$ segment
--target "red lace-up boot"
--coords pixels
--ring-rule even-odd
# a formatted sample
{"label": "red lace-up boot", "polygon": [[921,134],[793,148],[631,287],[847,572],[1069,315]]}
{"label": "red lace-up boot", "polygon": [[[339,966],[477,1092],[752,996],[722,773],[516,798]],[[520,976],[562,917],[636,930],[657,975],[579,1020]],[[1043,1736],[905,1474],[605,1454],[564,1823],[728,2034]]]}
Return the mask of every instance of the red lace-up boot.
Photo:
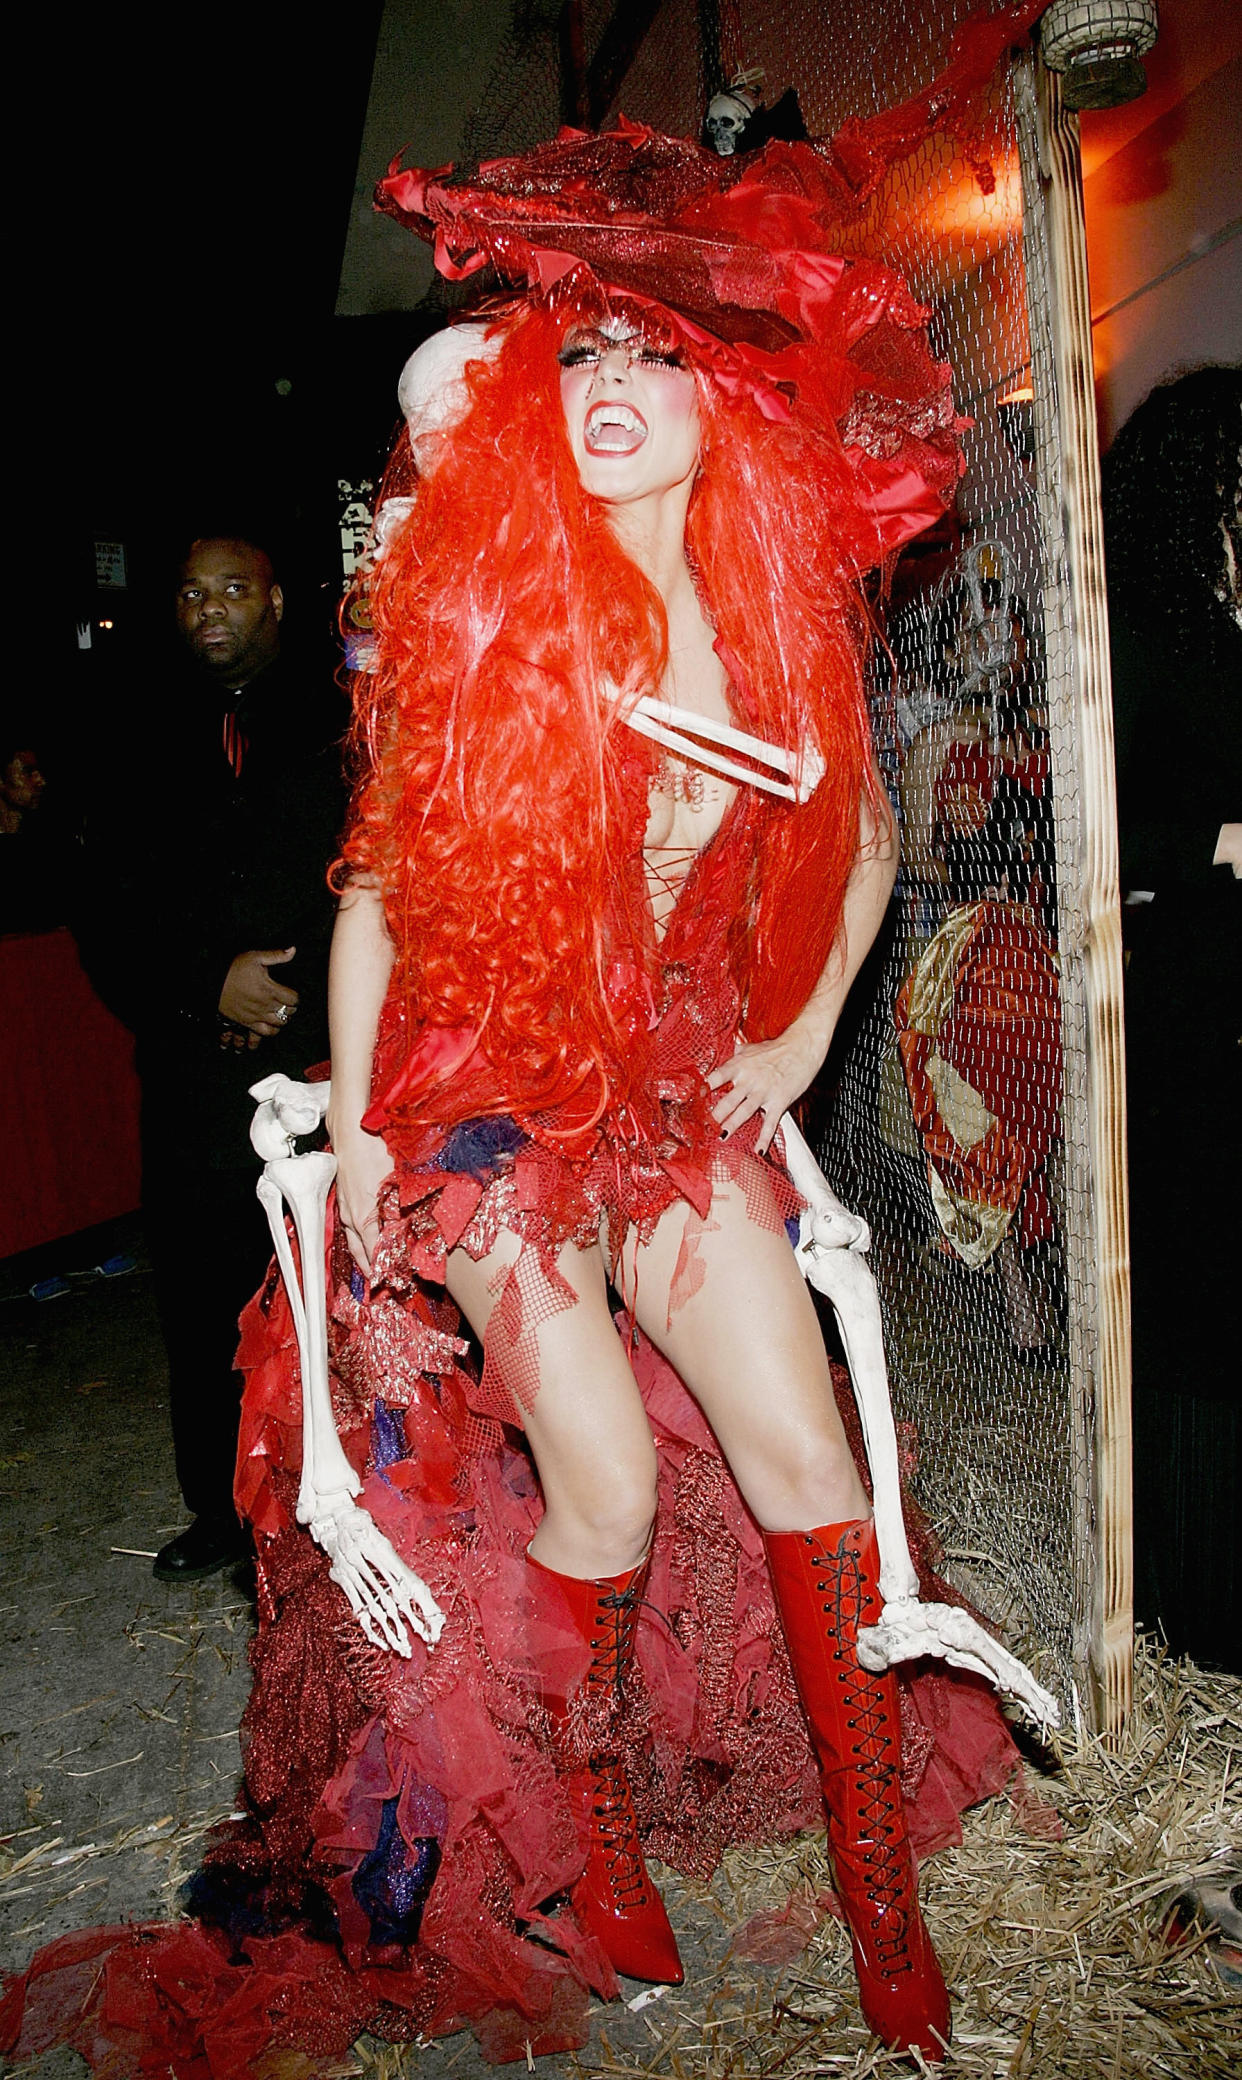
{"label": "red lace-up boot", "polygon": [[951,2032],[946,1986],[918,1907],[916,1873],[908,1840],[900,1782],[900,1731],[895,1676],[874,1676],[860,1665],[856,1649],[857,1630],[877,1620],[881,1606],[875,1533],[872,1522],[853,1522],[797,1533],[765,1534],[767,1556],[789,1653],[819,1765],[836,1886],[850,1933],[863,2015],[873,2031],[891,2050],[919,2050],[930,2062],[941,2060]]}
{"label": "red lace-up boot", "polygon": [[[592,1753],[586,1766],[569,1773],[565,1784],[586,1825],[590,1844],[586,1869],[571,1893],[574,1907],[619,1974],[646,1981],[679,1985],[685,1975],[661,1896],[650,1879],[642,1856],[630,1787],[618,1753]],[[648,1563],[611,1578],[584,1580],[557,1574],[529,1555],[529,1564],[559,1589],[573,1626],[588,1645],[591,1656],[584,1687],[607,1701],[619,1701],[633,1653],[638,1614]],[[544,1692],[544,1702],[559,1730],[570,1720],[572,1699]]]}

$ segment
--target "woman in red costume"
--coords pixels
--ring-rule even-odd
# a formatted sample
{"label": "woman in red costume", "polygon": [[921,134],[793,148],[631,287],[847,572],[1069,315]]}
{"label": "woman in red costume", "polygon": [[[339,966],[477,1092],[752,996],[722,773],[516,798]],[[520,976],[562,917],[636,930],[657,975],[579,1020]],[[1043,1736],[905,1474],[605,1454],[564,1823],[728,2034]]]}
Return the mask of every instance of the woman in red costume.
{"label": "woman in red costume", "polygon": [[[487,1120],[513,1130],[465,1230],[439,1222],[446,1287],[484,1347],[487,1408],[525,1429],[546,1506],[528,1558],[557,1588],[594,1656],[586,1683],[622,1680],[655,1522],[656,1459],[650,1424],[608,1305],[608,1282],[698,1401],[768,1542],[777,1587],[802,1611],[848,1554],[871,1566],[867,1501],[837,1415],[820,1328],[782,1224],[795,1203],[769,1148],[779,1120],[821,1066],[844,995],[881,919],[896,868],[891,818],[872,777],[841,583],[807,539],[801,599],[780,598],[802,652],[798,692],[779,683],[748,713],[756,666],[726,668],[710,590],[720,539],[704,539],[698,584],[687,551],[687,509],[708,500],[706,450],[729,486],[741,475],[731,448],[778,443],[748,400],[731,414],[656,315],[615,297],[580,296],[505,320],[498,354],[474,376],[475,400],[376,582],[377,687],[388,739],[358,804],[332,962],[333,1093],[328,1125],[338,1161],[337,1209],[358,1266],[372,1275],[385,1182],[399,1166],[398,1199],[417,1191],[422,1222],[460,1168],[454,1143]],[[777,821],[761,797],[681,755],[653,751],[625,725],[626,706],[645,692],[710,723],[773,725],[805,754],[811,728],[836,754],[831,808],[817,833],[828,870],[805,887],[797,937],[829,941],[794,1016],[738,1045],[762,905],[758,881]],[[631,1832],[616,1832],[628,1789],[611,1761],[607,1835],[597,1834],[573,1903],[620,1973],[675,1982],[682,1976],[672,1934]],[[859,1896],[860,1973],[882,2035],[922,2043],[948,2023],[943,1988],[913,1905],[905,1850],[881,1845],[904,1863],[901,1889],[880,1908]],[[503,458],[492,545],[467,574],[436,526],[491,490],[480,477],[517,392],[530,433]],[[842,1874],[878,1851],[859,1835],[858,1792],[835,1792],[854,1734],[848,1713],[827,1737],[822,1766],[840,1814]],[[372,1107],[372,1061],[388,993],[420,1038]],[[833,1706],[829,1635],[808,1641],[802,1684],[814,1713]],[[570,1787],[590,1813],[605,1760],[596,1756]],[[551,621],[556,572],[575,620]],[[895,1723],[877,1743],[896,1772]]]}
{"label": "woman in red costume", "polygon": [[[395,2038],[472,2026],[495,2059],[583,2042],[586,1989],[615,1995],[618,1974],[677,1983],[682,1965],[639,1843],[705,1877],[727,1844],[814,1825],[820,1799],[867,2022],[887,2044],[938,2057],[950,2031],[947,1992],[918,1908],[913,1854],[954,1838],[960,1807],[1001,1786],[1015,1758],[990,1692],[971,1676],[867,1674],[855,1637],[879,1612],[874,1531],[815,1316],[785,1229],[801,1207],[781,1158],[778,1121],[812,1081],[886,904],[896,863],[891,814],[873,767],[861,678],[863,575],[944,508],[959,469],[948,373],[928,357],[920,312],[891,273],[825,252],[834,192],[826,159],[794,145],[731,161],[627,125],[455,178],[393,173],[382,196],[457,275],[487,261],[524,295],[493,310],[437,430],[422,432],[370,584],[375,669],[359,676],[356,789],[331,973],[331,1137],[338,1164],[330,1330],[333,1412],[371,1518],[446,1613],[439,1644],[366,1640],[295,1517],[302,1420],[288,1306],[274,1280],[246,1319],[241,1360],[250,1370],[237,1493],[257,1532],[261,1623],[246,1730],[248,1820],[209,1851],[193,1925],[114,1949],[100,1996],[97,1940],[40,1963],[94,2028],[134,2015],[132,2071],[200,2072],[179,2046],[208,2044],[213,2075],[240,2073],[272,2042],[340,2049],[365,2027]],[[473,1365],[443,1287],[483,1348]]]}
{"label": "woman in red costume", "polygon": [[[837,1884],[850,1926],[865,2015],[885,2042],[936,2056],[949,2030],[946,1990],[919,1914],[902,1807],[896,1682],[863,1674],[853,1640],[877,1594],[869,1505],[839,1419],[818,1322],[784,1230],[798,1203],[772,1144],[779,1121],[823,1063],[845,995],[882,919],[896,868],[892,817],[872,764],[860,672],[859,485],[828,415],[756,401],[757,350],[722,382],[724,352],[674,309],[578,266],[494,321],[488,358],[467,365],[465,410],[448,432],[419,442],[423,480],[372,587],[377,651],[361,714],[370,767],[356,797],[331,980],[337,1209],[356,1266],[376,1276],[383,1224],[405,1222],[485,1351],[476,1408],[525,1430],[544,1507],[527,1555],[539,1599],[555,1603],[589,1656],[574,1693],[547,1674],[543,1696],[554,1730],[572,1726],[583,1697],[623,1688],[648,1569],[658,1489],[652,1425],[608,1305],[609,1285],[700,1407],[762,1537],[823,1784]],[[663,1905],[644,1870],[625,1771],[605,1732],[565,1781],[590,1843],[572,1909],[619,1973],[677,1983],[682,1971]],[[843,287],[839,262],[805,294],[819,327],[885,334],[916,358],[917,314],[879,269]],[[668,141],[636,135],[559,144],[558,208],[574,173],[600,190],[673,172]],[[784,801],[742,751],[739,781],[714,768],[715,724],[785,755]],[[633,726],[644,696],[679,712],[662,747]],[[427,186],[397,175],[395,201],[434,214]],[[698,222],[723,244],[716,206],[701,169]],[[791,181],[763,199],[806,213],[807,194]],[[921,376],[950,424],[942,377],[926,363]]]}

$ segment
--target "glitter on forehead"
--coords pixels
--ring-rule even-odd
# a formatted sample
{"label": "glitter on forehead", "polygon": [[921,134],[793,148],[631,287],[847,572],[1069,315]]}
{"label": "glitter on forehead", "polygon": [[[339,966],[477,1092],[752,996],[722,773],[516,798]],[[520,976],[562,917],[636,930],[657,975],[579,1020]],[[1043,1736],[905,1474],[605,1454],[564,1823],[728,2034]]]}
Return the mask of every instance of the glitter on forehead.
{"label": "glitter on forehead", "polygon": [[663,352],[675,352],[691,363],[695,358],[695,339],[704,337],[674,313],[654,301],[629,295],[599,283],[586,268],[576,267],[557,282],[549,292],[548,303],[562,312],[566,321],[565,342],[588,335],[602,346],[650,347]]}

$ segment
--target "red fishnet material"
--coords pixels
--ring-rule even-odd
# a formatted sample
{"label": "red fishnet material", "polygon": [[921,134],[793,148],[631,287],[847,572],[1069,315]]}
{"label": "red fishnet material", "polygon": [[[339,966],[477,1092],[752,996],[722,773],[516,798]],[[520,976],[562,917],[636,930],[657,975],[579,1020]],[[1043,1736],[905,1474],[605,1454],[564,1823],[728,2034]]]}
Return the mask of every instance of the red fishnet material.
{"label": "red fishnet material", "polygon": [[544,1324],[576,1304],[576,1294],[554,1265],[545,1265],[535,1249],[524,1247],[512,1267],[497,1274],[491,1285],[498,1296],[484,1339],[485,1365],[480,1395],[483,1406],[493,1409],[501,1419],[517,1421],[532,1408],[541,1386],[539,1331]]}

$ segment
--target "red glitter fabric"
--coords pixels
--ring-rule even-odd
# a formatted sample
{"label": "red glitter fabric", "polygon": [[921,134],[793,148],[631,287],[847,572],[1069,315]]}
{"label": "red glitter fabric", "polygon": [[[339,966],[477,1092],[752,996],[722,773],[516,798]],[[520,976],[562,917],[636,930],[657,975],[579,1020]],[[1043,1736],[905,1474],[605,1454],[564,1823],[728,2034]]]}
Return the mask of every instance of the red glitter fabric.
{"label": "red glitter fabric", "polygon": [[[381,1033],[375,1113],[397,1155],[373,1293],[357,1292],[342,1237],[330,1237],[332,1397],[344,1448],[364,1481],[360,1502],[446,1611],[442,1640],[403,1659],[369,1646],[294,1511],[301,1456],[301,1391],[290,1309],[275,1275],[244,1319],[241,1362],[249,1374],[236,1493],[257,1534],[260,1626],[244,1732],[247,1818],[218,1830],[199,1877],[196,1918],[170,1926],[97,1929],[47,1945],[0,2006],[0,2047],[25,2060],[67,2043],[107,2080],[271,2080],[341,2054],[366,2029],[395,2042],[469,2027],[494,2063],[572,2050],[586,2041],[588,1998],[618,1993],[612,1968],[566,1904],[587,1848],[557,1783],[539,1679],[572,1691],[585,1657],[524,1558],[541,1513],[535,1472],[509,1417],[530,1397],[529,1332],[540,1309],[563,1304],[552,1265],[559,1237],[646,1229],[678,1198],[705,1219],[713,1181],[726,1174],[743,1184],[752,1219],[775,1222],[797,1205],[787,1178],[742,1135],[720,1147],[701,1079],[731,1048],[740,1010],[729,923],[746,917],[756,815],[749,798],[698,864],[653,974],[641,964],[606,977],[609,1004],[634,1047],[625,1111],[601,1116],[583,1098],[516,1123],[512,1146],[471,1164],[450,1147],[457,1130],[500,1109],[471,1033],[406,1033],[394,1007]],[[973,33],[937,90],[809,155],[779,144],[731,169],[635,128],[547,147],[551,177],[540,192],[489,168],[477,184],[396,173],[384,186],[395,211],[435,238],[447,274],[492,262],[505,278],[547,288],[576,264],[667,306],[723,386],[745,389],[771,418],[798,408],[839,431],[857,476],[861,569],[938,516],[960,470],[947,376],[918,344],[919,312],[886,269],[826,252],[824,222],[930,128],[952,121],[1009,36],[1039,10],[1026,4]],[[653,1347],[623,1317],[619,1322],[658,1447],[658,1512],[648,1592],[620,1734],[647,1843],[673,1866],[705,1877],[727,1847],[821,1824],[816,1772],[777,1620],[760,1537],[695,1403]],[[920,1668],[900,1674],[910,1836],[920,1855],[958,1838],[958,1812],[1004,1784],[1017,1759],[991,1691],[961,1671]],[[477,1377],[441,1286],[447,1248],[485,1244],[502,1217],[526,1245],[502,1312],[509,1351]],[[606,227],[568,203],[563,173],[573,155],[580,201],[601,182]],[[913,1543],[926,1594],[945,1597],[917,1524]],[[568,1738],[587,1755],[598,1732],[585,1713]],[[617,215],[615,174],[631,182],[633,213]],[[847,1381],[837,1391],[861,1463]],[[679,1278],[694,1287],[693,1224]]]}
{"label": "red glitter fabric", "polygon": [[[369,1647],[331,1582],[326,1559],[292,1522],[300,1450],[300,1396],[292,1325],[282,1288],[273,1280],[246,1318],[243,1354],[250,1372],[243,1482],[266,1529],[260,1533],[261,1624],[244,1730],[248,1819],[217,1830],[199,1884],[236,1907],[227,1925],[104,1928],[49,1944],[7,1998],[0,2036],[21,2058],[69,2042],[108,2080],[251,2080],[277,2053],[340,2054],[366,2029],[395,2042],[471,2026],[485,2056],[497,2063],[581,2046],[590,1994],[615,1996],[619,1988],[603,1954],[577,1925],[563,1898],[585,1863],[586,1846],[560,1793],[536,1668],[572,1684],[584,1656],[523,1556],[541,1515],[533,1469],[514,1432],[471,1425],[469,1372],[440,1356],[438,1377],[393,1381],[382,1368],[405,1325],[415,1344],[430,1332],[416,1286],[393,1282],[373,1305],[336,1283],[333,1361],[351,1456],[366,1476],[361,1500],[402,1556],[432,1587],[448,1620],[434,1654],[415,1642],[408,1661]],[[623,1317],[617,1327],[628,1345],[658,1445],[660,1505],[647,1601],[622,1732],[642,1830],[654,1854],[693,1876],[708,1877],[730,1842],[758,1842],[822,1823],[813,1760],[774,1607],[760,1539],[707,1425],[668,1365]],[[901,1675],[904,1787],[920,1856],[959,1838],[960,1809],[1000,1788],[1017,1760],[988,1687],[968,1675],[925,1667]],[[423,1902],[417,1941],[378,1941],[362,1901],[362,1878],[389,1812],[404,1855],[434,1836],[439,1870]],[[401,1424],[403,1455],[385,1464],[372,1393]],[[947,1593],[932,1569],[933,1548],[916,1518],[913,1543],[926,1594]],[[848,1382],[837,1373],[838,1398],[858,1450]]]}
{"label": "red glitter fabric", "polygon": [[[714,841],[694,860],[657,946],[638,852],[619,874],[615,900],[629,915],[617,942],[634,952],[613,962],[606,985],[628,1064],[625,1101],[584,1125],[573,1102],[509,1122],[516,1145],[479,1165],[480,1137],[496,1131],[488,1070],[467,1034],[421,1033],[410,1045],[398,998],[391,998],[382,1024],[369,1128],[382,1132],[397,1161],[393,1200],[400,1216],[389,1230],[418,1275],[442,1283],[446,1255],[460,1246],[479,1259],[490,1252],[502,1227],[519,1236],[524,1247],[500,1286],[486,1341],[484,1373],[473,1404],[481,1413],[518,1424],[539,1390],[536,1335],[539,1324],[573,1303],[573,1292],[555,1267],[565,1242],[588,1247],[606,1233],[616,1246],[648,1240],[659,1217],[679,1201],[688,1206],[687,1228],[671,1296],[674,1307],[697,1287],[696,1239],[718,1183],[737,1182],[755,1223],[778,1230],[800,1205],[780,1162],[756,1152],[759,1119],[722,1143],[704,1076],[733,1053],[742,1006],[731,941],[750,900],[757,832],[770,806],[755,790],[741,790]],[[464,1109],[474,1132],[459,1130]]]}

